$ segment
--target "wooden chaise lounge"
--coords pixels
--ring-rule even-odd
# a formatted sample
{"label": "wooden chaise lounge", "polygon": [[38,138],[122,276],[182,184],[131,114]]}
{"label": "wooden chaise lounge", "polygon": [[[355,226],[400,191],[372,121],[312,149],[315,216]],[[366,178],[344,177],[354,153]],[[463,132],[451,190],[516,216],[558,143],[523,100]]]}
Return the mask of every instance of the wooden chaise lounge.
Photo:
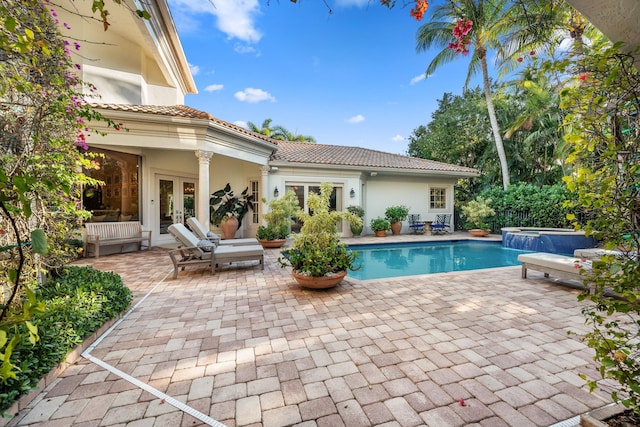
{"label": "wooden chaise lounge", "polygon": [[214,274],[217,267],[223,264],[231,263],[241,261],[248,261],[257,260],[261,268],[264,269],[264,251],[261,245],[225,246],[216,246],[212,243],[206,246],[201,246],[202,240],[200,240],[189,230],[181,223],[169,225],[168,230],[180,245],[178,249],[170,250],[169,255],[174,266],[174,272],[173,279],[177,278],[179,269],[184,269],[186,265],[203,264],[208,265],[211,270],[211,274]]}

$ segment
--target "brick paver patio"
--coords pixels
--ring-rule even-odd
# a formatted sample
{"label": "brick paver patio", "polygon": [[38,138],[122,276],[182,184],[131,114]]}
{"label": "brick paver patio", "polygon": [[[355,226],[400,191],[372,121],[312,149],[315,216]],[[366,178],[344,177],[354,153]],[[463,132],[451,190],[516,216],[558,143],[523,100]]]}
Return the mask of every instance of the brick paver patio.
{"label": "brick paver patio", "polygon": [[[170,280],[171,264],[165,250],[157,248],[151,251],[108,256],[90,262],[98,269],[117,271],[135,294],[137,307],[89,351],[92,360],[82,358],[68,368],[8,424],[18,426],[185,426],[210,425],[275,427],[282,426],[551,426],[608,403],[608,388],[589,394],[579,374],[596,377],[591,350],[566,331],[585,331],[576,289],[556,284],[535,273],[523,281],[518,267],[370,281],[345,280],[339,287],[324,291],[305,290],[297,286],[287,269],[281,269],[275,262],[280,250],[269,249],[264,272],[249,262],[210,276],[205,268],[182,271],[177,280]],[[401,236],[404,240],[425,237]]]}

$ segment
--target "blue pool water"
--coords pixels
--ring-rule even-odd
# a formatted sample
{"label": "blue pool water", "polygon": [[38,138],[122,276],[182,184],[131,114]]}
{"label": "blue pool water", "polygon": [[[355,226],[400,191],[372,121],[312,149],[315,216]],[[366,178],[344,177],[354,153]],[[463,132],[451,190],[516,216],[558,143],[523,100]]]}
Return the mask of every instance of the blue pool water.
{"label": "blue pool water", "polygon": [[529,251],[505,248],[498,242],[458,241],[440,242],[356,245],[350,245],[349,248],[359,253],[358,264],[363,267],[356,271],[350,271],[349,276],[356,279],[363,280],[436,273],[521,265],[517,260],[518,255]]}

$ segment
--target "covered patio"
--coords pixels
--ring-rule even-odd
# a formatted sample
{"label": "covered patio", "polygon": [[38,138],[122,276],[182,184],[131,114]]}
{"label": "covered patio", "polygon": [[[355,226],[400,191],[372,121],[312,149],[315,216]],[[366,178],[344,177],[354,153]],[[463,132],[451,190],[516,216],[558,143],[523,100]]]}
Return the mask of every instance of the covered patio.
{"label": "covered patio", "polygon": [[[210,276],[207,268],[182,271],[177,280],[171,280],[172,266],[166,249],[156,248],[149,251],[82,260],[98,269],[118,272],[135,294],[134,309],[83,353],[87,356],[68,367],[8,423],[14,426],[181,426],[217,425],[236,426],[496,426],[574,426],[580,413],[609,404],[609,386],[590,394],[579,374],[597,377],[591,350],[567,330],[582,333],[585,329],[575,288],[558,285],[534,271],[527,280],[521,279],[519,267],[364,281],[349,279],[329,291],[312,291],[299,288],[288,271],[275,263],[280,250],[266,249],[264,271],[250,262]],[[452,238],[447,236],[404,235],[384,238],[384,242]]]}

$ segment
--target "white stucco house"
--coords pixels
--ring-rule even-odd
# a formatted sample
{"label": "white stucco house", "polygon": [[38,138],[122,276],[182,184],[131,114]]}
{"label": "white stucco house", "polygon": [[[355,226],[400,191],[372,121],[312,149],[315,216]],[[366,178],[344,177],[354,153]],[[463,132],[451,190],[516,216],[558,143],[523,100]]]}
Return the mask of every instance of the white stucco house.
{"label": "white stucco house", "polygon": [[[84,43],[77,59],[82,79],[95,85],[101,99],[88,99],[103,115],[123,124],[127,130],[118,131],[98,124],[107,136],[91,135],[88,140],[91,151],[104,154],[100,170],[89,172],[105,184],[85,191],[84,206],[93,212],[93,221],[115,221],[140,220],[144,228],[152,230],[153,246],[173,242],[166,229],[172,222],[185,222],[188,217],[195,216],[205,225],[209,222],[209,196],[229,183],[234,191],[241,191],[246,187],[259,200],[263,197],[269,199],[290,189],[295,190],[304,208],[308,193],[324,182],[333,183],[336,209],[343,209],[350,205],[359,205],[365,209],[365,233],[370,232],[368,225],[371,218],[384,215],[386,207],[397,204],[407,205],[412,213],[420,214],[423,220],[434,220],[437,213],[453,213],[454,185],[459,178],[478,176],[478,170],[453,165],[361,148],[347,146],[276,141],[216,118],[212,114],[184,106],[185,96],[197,90],[168,7],[165,0],[137,3],[126,0],[129,9],[146,8],[151,16],[151,20],[141,20],[127,8],[109,4],[110,29],[104,33],[101,24],[61,12],[60,20],[69,24],[75,37],[81,40],[98,40],[102,43]],[[238,237],[254,236],[266,205],[261,205],[244,218]],[[92,2],[72,2],[75,8],[88,8]],[[343,234],[349,236],[349,227],[344,224]]]}

